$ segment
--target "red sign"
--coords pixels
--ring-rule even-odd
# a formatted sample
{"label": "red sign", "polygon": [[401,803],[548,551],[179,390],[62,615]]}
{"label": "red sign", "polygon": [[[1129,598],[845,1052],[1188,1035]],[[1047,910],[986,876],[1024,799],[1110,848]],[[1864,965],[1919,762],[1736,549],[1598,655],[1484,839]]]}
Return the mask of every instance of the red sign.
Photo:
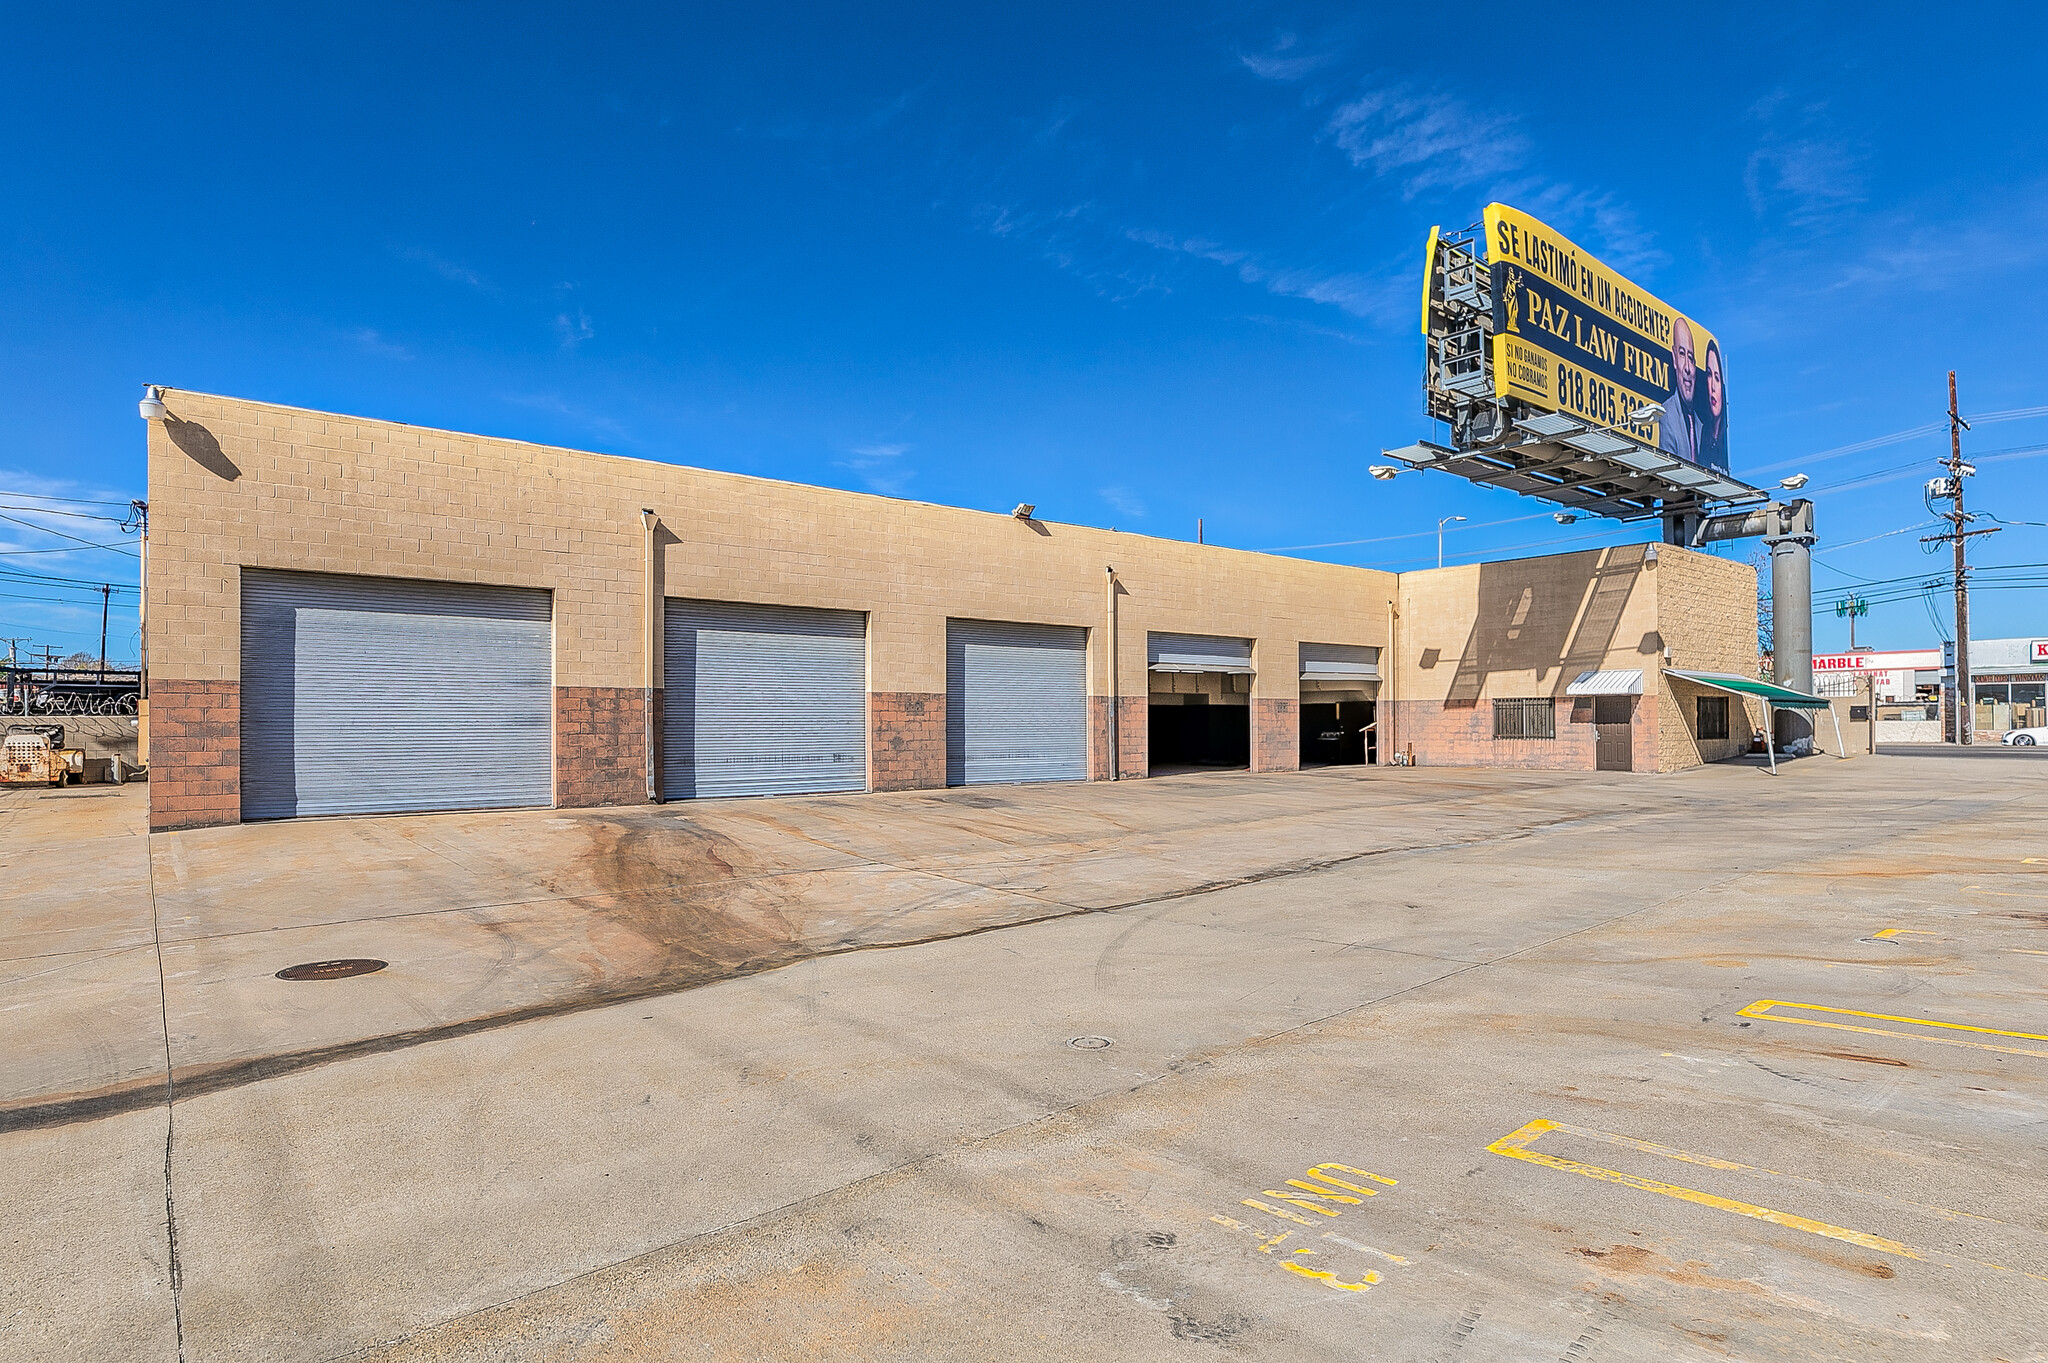
{"label": "red sign", "polygon": [[2048,663],[2048,640],[2033,640],[2031,644],[2030,655],[2031,661],[2035,663]]}

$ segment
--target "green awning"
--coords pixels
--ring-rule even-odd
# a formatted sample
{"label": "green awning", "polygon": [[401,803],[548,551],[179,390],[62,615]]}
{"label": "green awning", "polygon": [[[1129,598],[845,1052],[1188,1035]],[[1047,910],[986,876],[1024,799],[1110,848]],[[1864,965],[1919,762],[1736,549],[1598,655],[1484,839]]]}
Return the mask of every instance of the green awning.
{"label": "green awning", "polygon": [[1665,675],[1731,693],[1760,698],[1780,707],[1814,710],[1830,708],[1830,699],[1804,693],[1768,682],[1732,674],[1694,672],[1665,668]]}

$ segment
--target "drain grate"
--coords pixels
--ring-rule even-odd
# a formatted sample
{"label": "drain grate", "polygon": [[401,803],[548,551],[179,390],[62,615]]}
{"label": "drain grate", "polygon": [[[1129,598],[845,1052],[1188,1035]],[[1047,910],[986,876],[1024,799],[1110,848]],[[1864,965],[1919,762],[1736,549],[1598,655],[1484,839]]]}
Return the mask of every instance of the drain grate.
{"label": "drain grate", "polygon": [[366,958],[350,958],[300,964],[291,966],[276,972],[276,978],[292,981],[326,980],[346,978],[375,972],[387,968],[387,961]]}
{"label": "drain grate", "polygon": [[1110,1047],[1113,1043],[1109,1038],[1091,1035],[1072,1038],[1067,1044],[1073,1048],[1087,1050],[1096,1050]]}

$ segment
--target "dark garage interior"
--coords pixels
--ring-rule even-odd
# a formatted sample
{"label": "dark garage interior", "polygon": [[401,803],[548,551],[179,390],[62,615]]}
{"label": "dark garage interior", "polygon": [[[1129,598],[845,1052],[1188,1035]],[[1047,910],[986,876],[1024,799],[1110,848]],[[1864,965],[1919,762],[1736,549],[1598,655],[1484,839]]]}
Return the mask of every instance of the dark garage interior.
{"label": "dark garage interior", "polygon": [[1149,767],[1155,772],[1176,767],[1224,768],[1250,765],[1249,707],[1244,705],[1166,704],[1153,703],[1149,710],[1148,729],[1150,749]]}
{"label": "dark garage interior", "polygon": [[1303,703],[1300,710],[1301,766],[1364,764],[1374,760],[1375,703],[1370,701],[1345,701],[1329,703]]}

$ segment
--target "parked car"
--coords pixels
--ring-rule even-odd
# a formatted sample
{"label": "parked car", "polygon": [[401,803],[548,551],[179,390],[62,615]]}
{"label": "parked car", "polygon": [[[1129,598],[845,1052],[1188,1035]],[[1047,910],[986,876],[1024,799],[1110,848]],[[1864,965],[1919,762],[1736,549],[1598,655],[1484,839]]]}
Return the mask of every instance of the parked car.
{"label": "parked car", "polygon": [[2010,730],[2001,740],[2005,746],[2033,747],[2048,741],[2048,727],[2036,727]]}

